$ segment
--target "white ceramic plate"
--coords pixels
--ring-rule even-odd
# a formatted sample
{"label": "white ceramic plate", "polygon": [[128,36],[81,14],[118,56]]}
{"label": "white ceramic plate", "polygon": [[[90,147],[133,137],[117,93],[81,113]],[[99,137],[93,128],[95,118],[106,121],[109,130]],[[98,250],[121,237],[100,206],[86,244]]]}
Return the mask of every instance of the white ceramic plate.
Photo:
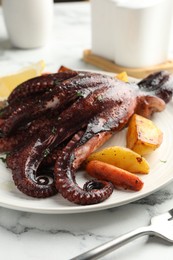
{"label": "white ceramic plate", "polygon": [[[115,190],[109,199],[100,204],[85,206],[80,206],[69,202],[62,198],[60,194],[50,198],[44,199],[37,199],[26,196],[19,191],[18,191],[13,182],[10,171],[5,166],[3,162],[0,162],[0,206],[13,209],[31,212],[54,214],[62,214],[79,213],[96,211],[115,207],[133,202],[150,194],[161,188],[173,180],[173,161],[172,157],[173,145],[173,102],[171,102],[163,112],[154,114],[153,121],[162,129],[164,137],[162,145],[157,150],[147,157],[151,169],[149,175],[140,175],[144,182],[144,186],[142,190],[138,192],[124,191]],[[125,146],[125,139],[126,129],[116,135],[103,146],[106,146],[120,145]],[[83,172],[77,172],[77,180],[81,185],[86,179],[86,174]]]}

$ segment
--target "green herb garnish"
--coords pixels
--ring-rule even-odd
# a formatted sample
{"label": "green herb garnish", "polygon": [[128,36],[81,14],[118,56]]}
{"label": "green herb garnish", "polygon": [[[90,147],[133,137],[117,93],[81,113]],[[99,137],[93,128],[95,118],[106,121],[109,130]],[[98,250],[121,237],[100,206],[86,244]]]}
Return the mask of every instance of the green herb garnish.
{"label": "green herb garnish", "polygon": [[4,163],[6,163],[7,156],[9,155],[9,152],[5,152],[7,153],[3,153],[1,157],[0,155],[0,160]]}
{"label": "green herb garnish", "polygon": [[79,91],[75,93],[77,94],[76,95],[79,97],[83,97],[83,93]]}
{"label": "green herb garnish", "polygon": [[0,157],[0,160],[4,163],[6,163],[6,157]]}
{"label": "green herb garnish", "polygon": [[160,160],[160,162],[165,163],[168,161],[166,160]]}
{"label": "green herb garnish", "polygon": [[57,78],[54,82],[55,85],[59,85],[62,81],[63,80],[58,79]]}
{"label": "green herb garnish", "polygon": [[50,153],[50,149],[48,148],[43,152],[43,156],[46,157],[48,157],[46,156]]}
{"label": "green herb garnish", "polygon": [[102,101],[103,100],[103,96],[101,95],[100,95],[96,98],[100,101]]}
{"label": "green herb garnish", "polygon": [[53,125],[52,132],[54,134],[55,134],[57,130],[58,129],[54,126]]}

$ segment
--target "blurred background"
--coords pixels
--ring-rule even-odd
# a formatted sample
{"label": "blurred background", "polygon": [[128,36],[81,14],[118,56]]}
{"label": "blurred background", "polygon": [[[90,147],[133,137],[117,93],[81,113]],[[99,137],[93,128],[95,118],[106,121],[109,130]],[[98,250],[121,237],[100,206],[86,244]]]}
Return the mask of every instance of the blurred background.
{"label": "blurred background", "polygon": [[[86,0],[54,0],[54,2],[68,2],[81,1],[88,1]],[[0,0],[0,1],[1,1],[2,0]]]}
{"label": "blurred background", "polygon": [[[88,1],[86,0],[54,0],[54,2],[69,2],[82,1]],[[0,0],[0,5],[2,1],[3,0]]]}
{"label": "blurred background", "polygon": [[54,2],[68,2],[81,1],[88,1],[86,0],[54,0]]}

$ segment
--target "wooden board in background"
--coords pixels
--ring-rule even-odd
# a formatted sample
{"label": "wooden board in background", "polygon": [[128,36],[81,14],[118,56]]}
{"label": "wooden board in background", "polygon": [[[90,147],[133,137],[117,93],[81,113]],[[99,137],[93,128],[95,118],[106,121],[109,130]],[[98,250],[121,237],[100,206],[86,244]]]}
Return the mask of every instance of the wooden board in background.
{"label": "wooden board in background", "polygon": [[102,57],[96,55],[91,52],[91,50],[84,50],[83,55],[83,59],[84,61],[93,65],[105,71],[119,73],[126,71],[128,75],[137,78],[143,78],[152,73],[158,71],[162,70],[166,70],[172,72],[173,74],[173,60],[169,60],[164,63],[153,66],[142,68],[130,68],[119,66],[113,62]]}

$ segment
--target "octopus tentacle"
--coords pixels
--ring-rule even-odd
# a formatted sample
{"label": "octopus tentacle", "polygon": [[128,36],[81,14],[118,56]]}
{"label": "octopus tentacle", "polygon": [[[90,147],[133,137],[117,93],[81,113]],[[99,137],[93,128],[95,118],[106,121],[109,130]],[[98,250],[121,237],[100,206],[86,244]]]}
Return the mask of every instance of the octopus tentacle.
{"label": "octopus tentacle", "polygon": [[[84,138],[81,138],[80,141],[80,146],[78,146],[73,150],[74,156],[73,167],[74,169],[78,169],[85,161],[92,152],[93,152],[101,146],[108,140],[113,136],[113,132],[104,131],[93,135],[94,136],[86,141],[87,130],[86,132],[85,130],[85,134]],[[83,139],[85,139],[85,142],[83,142]],[[59,157],[54,158],[57,160],[58,158]]]}
{"label": "octopus tentacle", "polygon": [[[25,123],[32,120],[41,115],[52,110],[55,110],[61,112],[62,110],[73,102],[81,97],[86,97],[90,93],[95,91],[96,85],[98,89],[98,84],[100,84],[101,89],[106,88],[110,87],[108,86],[113,83],[114,79],[108,79],[103,76],[101,78],[95,73],[92,79],[89,73],[79,73],[78,75],[70,80],[71,81],[67,80],[61,83],[55,87],[53,91],[49,92],[45,95],[43,100],[39,103],[37,99],[29,102],[30,103],[26,102],[18,106],[5,121],[3,126],[1,124],[1,130],[6,136],[17,127],[16,126],[22,123]],[[78,81],[81,84],[77,84]],[[73,91],[70,91],[72,87]],[[30,113],[26,112],[30,110]]]}
{"label": "octopus tentacle", "polygon": [[153,90],[153,94],[165,101],[165,103],[167,103],[172,99],[173,91],[172,87],[173,83],[173,75],[171,75],[166,71],[160,71],[152,74],[151,74],[139,82],[138,85],[141,89],[146,90],[152,92]]}
{"label": "octopus tentacle", "polygon": [[[79,118],[79,113],[81,109],[86,109],[86,102],[91,105],[93,99],[92,95],[89,95],[88,98],[84,99],[83,102],[79,102],[79,101],[74,104],[70,108],[66,110],[66,117],[61,119],[57,124],[57,126],[55,122],[54,124],[56,131],[53,135],[51,132],[51,127],[54,125],[49,125],[47,129],[43,128],[42,135],[40,131],[39,136],[42,136],[36,139],[34,143],[31,140],[29,146],[26,146],[24,150],[20,153],[25,155],[27,150],[26,158],[23,158],[23,156],[19,156],[22,160],[22,162],[17,159],[15,165],[18,165],[15,167],[11,167],[13,171],[13,178],[17,187],[22,191],[28,195],[33,196],[38,196],[38,197],[50,195],[50,191],[45,194],[45,192],[40,194],[38,187],[35,188],[36,192],[33,193],[36,180],[34,179],[36,175],[37,170],[40,164],[44,157],[44,151],[48,150],[48,148],[50,152],[53,148],[61,143],[77,131],[82,128],[83,128],[86,123],[84,123],[84,118],[86,121],[86,117],[84,113]],[[88,106],[88,114],[89,118],[99,109],[99,105],[97,102],[96,106],[96,110],[90,112],[90,106]],[[66,129],[67,127],[67,118],[71,120],[68,123],[69,130],[67,135]],[[29,186],[27,182],[27,178],[30,179]],[[73,106],[75,106],[75,111],[73,107]],[[67,116],[68,113],[68,118]]]}
{"label": "octopus tentacle", "polygon": [[70,71],[66,72],[62,72],[44,75],[33,78],[21,84],[16,88],[13,91],[8,98],[8,103],[10,104],[16,101],[19,101],[27,96],[32,94],[45,92],[48,89],[50,89],[54,87],[61,82],[72,77],[75,77],[77,74],[77,72],[73,71]]}
{"label": "octopus tentacle", "polygon": [[[20,150],[17,153],[13,154],[13,160],[7,159],[10,166],[12,170],[12,174],[15,185],[17,186],[20,191],[27,195],[40,198],[49,197],[57,193],[57,191],[54,184],[54,180],[53,173],[51,175],[47,170],[46,174],[41,173],[38,171],[42,158],[43,160],[44,154],[44,145],[41,145],[41,141],[42,140],[38,139],[37,140],[33,139],[32,141]],[[37,160],[34,160],[34,156],[37,152],[38,150],[41,154],[42,155],[37,156]],[[32,164],[33,168],[30,167]]]}
{"label": "octopus tentacle", "polygon": [[160,112],[164,110],[166,106],[165,101],[162,99],[158,97],[146,95],[147,96],[140,96],[136,99],[138,100],[137,105],[135,110],[135,114],[136,113],[142,116],[147,118],[151,118],[152,114],[155,112]]}
{"label": "octopus tentacle", "polygon": [[[105,182],[92,180],[85,184],[83,189],[80,188],[76,182],[75,177],[75,172],[84,161],[87,157],[92,152],[112,136],[111,130],[119,130],[126,124],[133,113],[137,103],[131,104],[131,109],[127,110],[122,108],[121,110],[119,106],[122,106],[121,102],[118,102],[117,109],[104,109],[107,108],[103,106],[101,112],[90,120],[84,134],[80,132],[74,136],[74,137],[62,151],[57,160],[55,164],[55,183],[56,187],[65,199],[66,198],[75,203],[84,205],[98,203],[108,198],[112,192],[112,184]],[[107,113],[109,113],[109,120],[107,120]],[[115,118],[119,119],[116,122]],[[129,102],[132,100],[126,100]]]}
{"label": "octopus tentacle", "polygon": [[[44,99],[44,100],[48,100],[53,88],[53,87],[57,87],[60,83],[61,82],[77,75],[77,72],[72,71],[70,72],[62,72],[38,77],[27,81],[18,86],[11,94],[9,97],[9,105],[8,105],[3,109],[2,109],[0,117],[6,119],[7,119],[7,126],[9,123],[9,129],[10,127],[10,121],[12,125],[17,121],[22,121],[23,117],[26,118],[32,114],[34,113],[33,118],[37,117],[42,113],[44,112],[46,105],[49,102],[42,103],[44,104],[41,103],[43,91],[44,92],[48,93],[47,94]],[[52,92],[52,100],[53,106],[54,104],[54,95]],[[28,115],[29,114],[25,112],[29,110],[33,112]],[[62,96],[60,93],[60,97],[59,102],[61,102]],[[15,119],[15,117],[18,117],[19,115],[21,119]],[[65,93],[64,96],[67,96],[68,93]],[[30,97],[31,93],[33,95]],[[51,107],[50,103],[48,105]],[[26,97],[27,95],[27,99],[26,101]],[[64,104],[65,106],[65,101]]]}
{"label": "octopus tentacle", "polygon": [[[32,97],[34,96],[27,98],[27,100],[23,99],[20,100],[20,103],[19,101],[14,103],[13,105],[8,105],[4,107],[1,111],[0,118],[2,119],[6,119],[13,113],[23,105],[25,105],[23,104],[27,105],[25,104],[30,105],[28,104],[32,105],[36,105],[34,104],[38,102],[38,97]],[[41,98],[40,94],[39,97],[40,98]]]}
{"label": "octopus tentacle", "polygon": [[[52,109],[51,105],[56,106],[53,99],[52,98],[51,104],[45,105],[44,103],[36,101],[37,102],[24,103],[26,104],[19,105],[17,109],[13,111],[10,116],[6,119],[5,119],[3,124],[1,124],[1,132],[8,136],[10,132],[11,132],[18,127],[18,125],[22,126],[22,125],[27,123],[49,112],[49,116],[52,111],[51,109]],[[59,102],[57,106],[56,114],[58,114],[58,107],[60,103],[61,105],[61,109],[60,107],[59,114],[63,108],[69,103],[71,104],[72,100],[76,100],[76,96],[73,92],[70,96],[69,94],[67,99],[65,94],[61,95],[59,95]],[[47,100],[46,103],[48,103]]]}
{"label": "octopus tentacle", "polygon": [[[29,141],[30,141],[30,138],[35,135],[40,131],[40,127],[44,128],[47,126],[53,125],[53,122],[51,118],[43,117],[33,121],[29,124],[27,125],[23,128],[18,128],[16,132],[9,136],[4,136],[0,138],[0,152],[4,153],[5,152],[10,152],[17,149],[24,144]],[[26,134],[27,131],[27,136]]]}
{"label": "octopus tentacle", "polygon": [[12,170],[12,174],[14,182],[20,191],[27,195],[40,198],[42,197],[46,197],[54,195],[57,191],[55,187],[54,180],[49,176],[45,175],[38,171],[41,164],[45,157],[57,146],[67,139],[79,129],[82,128],[82,125],[75,125],[67,132],[62,123],[56,128],[56,132],[52,134],[52,128],[53,124],[50,124],[41,129],[38,136],[34,137],[30,140],[18,151],[11,154],[13,161],[9,156],[8,161],[8,165]]}
{"label": "octopus tentacle", "polygon": [[22,107],[28,107],[28,109],[33,109],[34,107],[36,111],[38,104],[39,106],[41,102],[44,97],[49,90],[43,93],[39,93],[34,95],[32,95],[26,98],[22,98],[20,101],[14,102],[11,106],[10,104],[5,106],[1,111],[0,118],[3,119],[7,119],[14,114],[16,110],[21,109],[22,111]]}
{"label": "octopus tentacle", "polygon": [[27,139],[26,132],[21,131],[20,133],[19,131],[16,135],[8,137],[0,138],[0,153],[4,153],[12,151],[14,149],[15,149],[20,146],[21,143]]}
{"label": "octopus tentacle", "polygon": [[77,143],[80,139],[83,134],[83,132],[78,132],[67,145],[63,150],[56,162],[54,172],[55,170],[55,183],[56,187],[64,198],[67,198],[68,200],[73,202],[77,204],[84,205],[100,203],[106,199],[112,194],[113,190],[113,185],[110,183],[105,181],[93,180],[88,183],[84,184],[84,189],[80,188],[75,179],[75,172],[77,169],[73,167],[73,163],[74,157],[73,151],[76,146]]}
{"label": "octopus tentacle", "polygon": [[34,110],[33,102],[31,107],[30,104],[26,103],[25,105],[20,105],[8,118],[4,120],[4,122],[1,126],[1,132],[6,135],[8,135],[13,129],[14,131],[16,127],[17,128],[21,121],[23,121],[22,123],[24,124],[28,122],[27,118],[29,117],[28,111],[30,111],[30,106],[31,108],[32,106],[32,110]]}

